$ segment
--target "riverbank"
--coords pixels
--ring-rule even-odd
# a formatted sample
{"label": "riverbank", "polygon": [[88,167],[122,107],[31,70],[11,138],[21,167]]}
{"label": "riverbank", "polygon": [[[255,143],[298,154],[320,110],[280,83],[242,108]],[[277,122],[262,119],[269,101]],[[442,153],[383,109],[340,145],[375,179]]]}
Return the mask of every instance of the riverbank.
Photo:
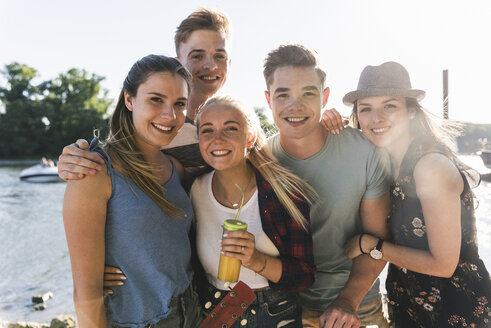
{"label": "riverbank", "polygon": [[0,160],[0,167],[6,167],[25,166],[31,166],[40,163],[40,159],[9,159],[5,160]]}
{"label": "riverbank", "polygon": [[0,320],[0,328],[75,328],[76,324],[75,320],[72,316],[64,315],[59,315],[51,320],[50,324],[45,323],[27,322],[21,322],[9,323],[5,321]]}

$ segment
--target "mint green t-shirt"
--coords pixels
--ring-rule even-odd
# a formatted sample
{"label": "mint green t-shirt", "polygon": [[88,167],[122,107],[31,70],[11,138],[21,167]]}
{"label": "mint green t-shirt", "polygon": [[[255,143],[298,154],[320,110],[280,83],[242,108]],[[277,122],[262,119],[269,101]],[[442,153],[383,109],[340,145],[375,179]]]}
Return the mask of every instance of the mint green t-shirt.
{"label": "mint green t-shirt", "polygon": [[[310,217],[313,233],[314,255],[317,272],[314,284],[309,290],[300,293],[300,300],[303,306],[312,309],[322,311],[335,299],[347,281],[351,270],[351,262],[344,253],[343,245],[349,237],[362,232],[359,208],[362,199],[372,199],[380,197],[389,191],[389,185],[386,178],[387,157],[383,154],[357,130],[347,127],[338,135],[328,134],[324,147],[316,154],[306,159],[298,159],[291,156],[284,151],[280,143],[279,135],[269,138],[268,143],[274,155],[283,166],[288,168],[311,185],[318,194],[319,199],[311,209]],[[378,278],[362,302],[364,303],[380,297]]]}

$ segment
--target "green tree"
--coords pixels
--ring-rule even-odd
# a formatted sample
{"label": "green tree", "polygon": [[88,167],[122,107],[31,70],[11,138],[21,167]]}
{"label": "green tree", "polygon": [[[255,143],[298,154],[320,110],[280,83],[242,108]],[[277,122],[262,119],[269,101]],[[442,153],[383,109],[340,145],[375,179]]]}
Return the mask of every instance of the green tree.
{"label": "green tree", "polygon": [[462,123],[463,125],[462,135],[457,138],[458,147],[460,153],[473,153],[479,150],[479,144],[478,140],[486,138],[488,141],[488,148],[491,143],[491,124],[482,124],[466,123]]}
{"label": "green tree", "polygon": [[71,69],[67,72],[59,75],[56,79],[46,82],[43,86],[46,90],[42,104],[46,112],[46,117],[49,122],[47,129],[44,147],[52,153],[57,154],[61,152],[63,146],[73,142],[77,139],[82,137],[90,140],[94,128],[101,130],[104,136],[107,132],[108,121],[105,118],[108,108],[111,104],[111,100],[107,98],[107,90],[101,89],[100,82],[105,78],[94,74],[89,74],[85,70]]}
{"label": "green tree", "polygon": [[270,122],[268,118],[264,113],[265,109],[262,107],[255,107],[254,110],[259,118],[261,127],[267,138],[278,133],[278,130],[276,126]]}
{"label": "green tree", "polygon": [[5,107],[5,112],[0,115],[0,156],[26,156],[34,154],[39,154],[42,150],[38,142],[43,136],[45,125],[43,121],[44,114],[39,101],[39,94],[40,90],[39,86],[33,85],[32,81],[38,74],[35,69],[26,65],[14,62],[5,66],[5,70],[0,72],[6,80],[6,87],[0,87],[0,99]]}
{"label": "green tree", "polygon": [[103,135],[107,133],[108,122],[105,117],[112,100],[107,98],[107,91],[102,89],[100,83],[104,78],[94,74],[89,74],[85,70],[71,69],[52,80],[45,81],[37,85],[33,84],[33,79],[38,76],[38,71],[26,65],[15,62],[5,66],[5,70],[0,72],[5,81],[4,86],[0,86],[0,99],[6,110],[0,113],[0,156],[4,157],[9,156],[37,156],[46,155],[55,156],[60,153],[64,145],[71,143],[80,137],[91,138],[93,128],[101,129]]}

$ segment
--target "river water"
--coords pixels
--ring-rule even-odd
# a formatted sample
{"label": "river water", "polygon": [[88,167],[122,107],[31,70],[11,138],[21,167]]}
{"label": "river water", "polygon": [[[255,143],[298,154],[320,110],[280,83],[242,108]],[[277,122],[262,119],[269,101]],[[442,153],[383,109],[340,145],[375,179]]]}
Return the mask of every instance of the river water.
{"label": "river water", "polygon": [[[26,321],[49,322],[54,317],[60,314],[75,314],[72,299],[72,281],[69,258],[62,220],[62,200],[66,183],[56,183],[34,184],[19,181],[18,176],[22,168],[18,167],[0,167],[0,321]],[[477,212],[477,225],[481,256],[489,269],[491,269],[491,183],[483,182],[475,191],[480,203]],[[31,296],[49,291],[55,296],[44,304],[48,307],[42,311],[35,311]]]}

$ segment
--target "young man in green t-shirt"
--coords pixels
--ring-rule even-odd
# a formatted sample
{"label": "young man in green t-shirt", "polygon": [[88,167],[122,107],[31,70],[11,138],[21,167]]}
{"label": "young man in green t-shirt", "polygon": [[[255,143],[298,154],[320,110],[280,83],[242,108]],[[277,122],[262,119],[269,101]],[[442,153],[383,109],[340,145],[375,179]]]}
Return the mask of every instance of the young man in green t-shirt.
{"label": "young man in green t-shirt", "polygon": [[319,195],[319,201],[313,205],[310,216],[313,234],[315,263],[318,271],[314,285],[308,290],[300,294],[303,311],[303,327],[356,327],[360,324],[387,327],[387,321],[383,318],[378,282],[374,284],[385,263],[371,258],[368,254],[360,256],[352,262],[345,256],[343,245],[349,237],[365,231],[383,238],[388,234],[386,222],[389,211],[389,197],[385,166],[380,153],[358,130],[346,128],[338,135],[328,134],[320,123],[321,111],[328,99],[330,89],[325,87],[325,75],[312,52],[300,45],[287,45],[271,51],[265,60],[264,71],[267,87],[265,94],[280,133],[268,141],[272,151],[282,165],[290,169],[310,184]]}

